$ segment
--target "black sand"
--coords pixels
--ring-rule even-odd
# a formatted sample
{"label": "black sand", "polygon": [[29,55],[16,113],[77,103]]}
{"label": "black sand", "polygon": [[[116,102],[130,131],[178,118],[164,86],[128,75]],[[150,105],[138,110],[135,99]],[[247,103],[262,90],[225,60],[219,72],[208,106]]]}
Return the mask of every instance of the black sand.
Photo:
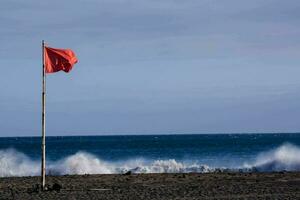
{"label": "black sand", "polygon": [[[156,199],[162,200],[171,199],[249,199],[300,199],[300,173],[211,173],[207,174],[149,174],[127,175],[110,175],[56,176],[46,177],[51,191],[42,192],[35,186],[39,181],[39,177],[1,178],[0,179],[0,199],[20,199],[24,200],[29,199],[105,199],[109,200],[122,199],[134,200],[137,199],[151,200]],[[59,192],[59,186],[63,186]],[[53,188],[55,182],[57,185]]]}

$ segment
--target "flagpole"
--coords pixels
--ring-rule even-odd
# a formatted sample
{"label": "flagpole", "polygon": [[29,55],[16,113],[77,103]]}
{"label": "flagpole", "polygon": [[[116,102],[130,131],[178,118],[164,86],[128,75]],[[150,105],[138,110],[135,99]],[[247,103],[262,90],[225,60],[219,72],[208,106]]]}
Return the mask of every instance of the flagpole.
{"label": "flagpole", "polygon": [[43,67],[42,78],[42,147],[42,151],[41,170],[41,180],[42,190],[45,190],[46,174],[45,172],[46,168],[46,162],[45,155],[46,157],[45,148],[45,135],[46,131],[45,126],[45,102],[46,98],[45,94],[46,90],[46,82],[45,57],[44,46],[45,48],[44,40],[42,40],[42,63]]}

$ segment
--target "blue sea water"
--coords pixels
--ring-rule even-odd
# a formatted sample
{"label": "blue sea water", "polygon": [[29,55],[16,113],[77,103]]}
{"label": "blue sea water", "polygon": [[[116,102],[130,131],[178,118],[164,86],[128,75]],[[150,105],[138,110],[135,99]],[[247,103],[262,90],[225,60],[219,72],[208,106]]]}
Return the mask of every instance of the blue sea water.
{"label": "blue sea water", "polygon": [[[188,135],[141,135],[119,136],[68,136],[46,137],[47,174],[84,174],[107,173],[123,173],[129,170],[136,173],[210,172],[217,170],[230,170],[293,171],[300,171],[300,134],[210,134]],[[4,137],[0,139],[0,176],[17,176],[38,175],[40,169],[41,137]]]}

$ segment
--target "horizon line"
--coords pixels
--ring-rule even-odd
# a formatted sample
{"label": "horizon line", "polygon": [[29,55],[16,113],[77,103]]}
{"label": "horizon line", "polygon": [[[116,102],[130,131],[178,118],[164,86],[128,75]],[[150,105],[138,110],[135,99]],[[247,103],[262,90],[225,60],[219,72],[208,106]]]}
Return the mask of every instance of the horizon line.
{"label": "horizon line", "polygon": [[[231,132],[233,133],[227,132],[215,132],[211,133],[164,133],[166,134],[159,133],[141,134],[135,133],[131,133],[119,134],[121,133],[113,134],[97,134],[75,135],[50,135],[45,137],[88,137],[97,136],[101,137],[118,136],[159,136],[178,135],[249,135],[254,134],[252,135],[265,134],[300,134],[300,132]],[[25,135],[23,136],[0,136],[0,138],[14,138],[33,137],[42,137],[42,135],[38,136],[34,135]]]}

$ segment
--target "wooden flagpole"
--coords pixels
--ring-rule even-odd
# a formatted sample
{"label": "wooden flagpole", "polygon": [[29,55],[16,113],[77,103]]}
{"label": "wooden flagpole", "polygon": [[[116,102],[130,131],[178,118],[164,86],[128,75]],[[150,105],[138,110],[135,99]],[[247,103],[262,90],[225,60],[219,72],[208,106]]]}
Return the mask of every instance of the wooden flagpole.
{"label": "wooden flagpole", "polygon": [[45,126],[45,102],[46,98],[45,94],[46,90],[46,78],[45,61],[45,57],[44,46],[45,48],[44,40],[42,40],[42,62],[43,66],[42,79],[42,147],[42,151],[41,170],[41,180],[42,190],[45,190],[46,174],[45,169],[46,171],[46,160],[45,155],[46,157],[45,148],[45,135],[46,131]]}

